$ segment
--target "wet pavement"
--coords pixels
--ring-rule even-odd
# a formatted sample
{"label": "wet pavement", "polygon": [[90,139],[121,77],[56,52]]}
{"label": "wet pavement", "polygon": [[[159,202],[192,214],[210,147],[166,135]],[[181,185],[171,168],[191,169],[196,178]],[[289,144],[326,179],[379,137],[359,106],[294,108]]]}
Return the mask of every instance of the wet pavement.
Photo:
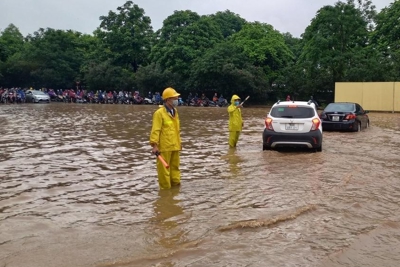
{"label": "wet pavement", "polygon": [[265,108],[245,108],[243,112],[245,127],[236,150],[228,150],[227,113],[225,108],[180,107],[183,148],[181,155],[182,187],[164,191],[158,191],[154,158],[150,153],[148,142],[154,106],[104,105],[88,105],[52,103],[53,104],[0,105],[0,267],[91,266],[314,266],[334,267],[355,266],[371,267],[380,266],[400,266],[400,114],[370,113],[371,127],[359,133],[324,132],[323,150],[320,154],[304,151],[262,151],[263,120],[267,112]]}

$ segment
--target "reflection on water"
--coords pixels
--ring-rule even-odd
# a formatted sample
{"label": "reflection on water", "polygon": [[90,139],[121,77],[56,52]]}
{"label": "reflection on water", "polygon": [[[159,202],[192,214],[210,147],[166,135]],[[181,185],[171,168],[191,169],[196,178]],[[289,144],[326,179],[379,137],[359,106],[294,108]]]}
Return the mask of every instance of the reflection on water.
{"label": "reflection on water", "polygon": [[169,190],[160,190],[158,194],[159,198],[154,202],[154,217],[150,220],[154,222],[154,234],[159,236],[157,243],[168,249],[176,248],[183,241],[184,237],[184,231],[178,228],[178,222],[174,220],[176,216],[183,214],[183,208],[179,205],[180,199],[174,199],[179,193],[181,187],[174,187]]}
{"label": "reflection on water", "polygon": [[236,151],[236,148],[229,148],[227,154],[222,156],[221,158],[225,160],[229,163],[228,167],[228,171],[231,174],[232,178],[238,177],[238,176],[240,173],[240,169],[241,169],[240,165],[243,161]]}
{"label": "reflection on water", "polygon": [[[45,105],[0,105],[0,262],[0,266],[14,267],[19,266],[296,266],[364,266],[398,266],[400,241],[398,234],[400,187],[400,122],[398,114],[371,114],[371,129],[358,133],[324,133],[323,153],[313,153],[302,151],[262,151],[261,135],[267,110],[260,108],[244,108],[243,113],[245,126],[236,149],[229,151],[227,126],[228,116],[225,108],[204,108],[180,107],[183,148],[181,156],[182,186],[171,190],[159,191],[154,158],[151,154],[148,142],[152,115],[157,106],[101,105],[60,104]],[[234,225],[234,231],[218,231],[224,227]]]}

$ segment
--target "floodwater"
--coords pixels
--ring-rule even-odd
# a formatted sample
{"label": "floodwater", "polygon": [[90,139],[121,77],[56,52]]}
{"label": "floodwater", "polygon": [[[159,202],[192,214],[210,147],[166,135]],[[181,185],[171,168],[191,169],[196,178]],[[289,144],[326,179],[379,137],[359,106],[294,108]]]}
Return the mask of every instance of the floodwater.
{"label": "floodwater", "polygon": [[336,267],[353,266],[374,267],[378,266],[397,267],[400,262],[400,114],[370,113],[371,128],[359,133],[324,132],[323,152],[317,153],[302,151],[262,151],[261,133],[267,108],[244,108],[243,113],[245,126],[236,151],[229,150],[227,143],[227,113],[225,108],[180,107],[183,148],[181,155],[182,187],[164,191],[158,191],[154,158],[150,153],[148,142],[152,115],[157,106],[51,104],[0,105],[0,267],[90,266],[99,267],[142,266],[259,266]]}

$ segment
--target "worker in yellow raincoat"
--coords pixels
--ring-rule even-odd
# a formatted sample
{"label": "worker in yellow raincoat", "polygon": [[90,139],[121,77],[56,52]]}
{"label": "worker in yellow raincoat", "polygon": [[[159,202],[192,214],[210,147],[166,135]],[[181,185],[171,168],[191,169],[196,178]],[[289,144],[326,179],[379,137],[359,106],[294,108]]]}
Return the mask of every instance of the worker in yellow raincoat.
{"label": "worker in yellow raincoat", "polygon": [[150,136],[150,144],[152,147],[152,153],[154,154],[159,153],[169,165],[169,169],[165,167],[160,160],[157,160],[157,169],[159,185],[161,189],[169,189],[171,186],[180,185],[180,171],[179,167],[180,163],[180,155],[179,155],[181,148],[180,125],[179,116],[176,107],[178,104],[178,97],[180,94],[174,89],[169,87],[163,91],[162,96],[164,103],[158,110],[154,112],[153,117],[152,128]]}
{"label": "worker in yellow raincoat", "polygon": [[236,147],[241,131],[242,131],[243,123],[241,111],[242,106],[240,103],[240,97],[236,95],[233,95],[231,99],[231,104],[228,108],[229,118],[229,147],[232,148]]}

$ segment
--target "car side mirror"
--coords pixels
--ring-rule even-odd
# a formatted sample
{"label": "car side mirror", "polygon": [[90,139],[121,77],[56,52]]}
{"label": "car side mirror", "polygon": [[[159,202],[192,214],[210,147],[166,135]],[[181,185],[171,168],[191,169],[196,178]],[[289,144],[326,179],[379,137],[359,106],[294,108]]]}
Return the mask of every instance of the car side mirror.
{"label": "car side mirror", "polygon": [[367,110],[365,110],[365,114],[368,114],[370,112]]}

